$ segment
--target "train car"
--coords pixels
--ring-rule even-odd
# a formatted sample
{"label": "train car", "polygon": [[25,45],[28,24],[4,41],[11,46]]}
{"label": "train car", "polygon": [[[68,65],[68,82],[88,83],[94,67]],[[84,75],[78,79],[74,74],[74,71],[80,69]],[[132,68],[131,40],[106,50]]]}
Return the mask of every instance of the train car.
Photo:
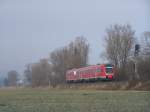
{"label": "train car", "polygon": [[100,80],[98,79],[103,80],[113,80],[114,78],[114,66],[110,64],[104,64],[100,65],[97,65],[89,66],[81,68],[68,70],[66,73],[66,81],[69,82],[76,82],[87,81],[91,81]]}

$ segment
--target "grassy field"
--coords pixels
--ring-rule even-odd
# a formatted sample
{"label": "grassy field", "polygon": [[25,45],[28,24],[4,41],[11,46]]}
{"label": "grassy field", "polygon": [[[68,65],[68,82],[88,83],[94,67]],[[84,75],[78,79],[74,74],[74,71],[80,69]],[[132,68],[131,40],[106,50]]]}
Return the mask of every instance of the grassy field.
{"label": "grassy field", "polygon": [[146,91],[104,91],[84,90],[58,90],[38,89],[7,89],[3,90],[0,90],[0,112],[150,112],[150,92]]}

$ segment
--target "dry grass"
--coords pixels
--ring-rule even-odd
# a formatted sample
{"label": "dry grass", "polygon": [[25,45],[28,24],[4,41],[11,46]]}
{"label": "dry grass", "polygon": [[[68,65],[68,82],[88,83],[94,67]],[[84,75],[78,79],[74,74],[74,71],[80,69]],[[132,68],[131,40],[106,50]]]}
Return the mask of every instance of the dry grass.
{"label": "dry grass", "polygon": [[90,83],[72,83],[68,84],[58,85],[54,88],[58,89],[70,89],[75,90],[73,89],[80,90],[139,90],[150,91],[150,82],[136,82],[130,81],[132,82],[106,82]]}
{"label": "dry grass", "polygon": [[61,89],[56,88],[54,89],[43,88],[29,89],[18,89],[14,88],[16,89],[6,89],[0,90],[0,112],[149,112],[150,102],[150,92],[146,91],[110,91],[90,90],[85,90]]}

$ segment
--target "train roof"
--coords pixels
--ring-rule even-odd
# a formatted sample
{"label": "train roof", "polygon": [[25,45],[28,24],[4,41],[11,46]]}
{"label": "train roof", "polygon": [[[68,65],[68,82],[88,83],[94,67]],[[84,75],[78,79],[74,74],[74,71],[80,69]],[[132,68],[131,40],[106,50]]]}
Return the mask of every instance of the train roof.
{"label": "train roof", "polygon": [[97,65],[91,65],[79,68],[74,68],[67,71],[69,72],[77,70],[81,70],[91,68],[96,68],[102,66],[114,66],[111,64],[101,64]]}

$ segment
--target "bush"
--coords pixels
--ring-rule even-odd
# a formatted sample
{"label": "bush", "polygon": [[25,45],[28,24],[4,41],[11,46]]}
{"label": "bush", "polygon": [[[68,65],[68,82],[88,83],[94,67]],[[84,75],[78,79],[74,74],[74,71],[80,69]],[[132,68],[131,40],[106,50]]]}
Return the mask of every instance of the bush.
{"label": "bush", "polygon": [[138,72],[140,76],[140,80],[142,81],[146,81],[150,80],[150,57],[146,57],[148,58],[141,59],[138,64]]}

